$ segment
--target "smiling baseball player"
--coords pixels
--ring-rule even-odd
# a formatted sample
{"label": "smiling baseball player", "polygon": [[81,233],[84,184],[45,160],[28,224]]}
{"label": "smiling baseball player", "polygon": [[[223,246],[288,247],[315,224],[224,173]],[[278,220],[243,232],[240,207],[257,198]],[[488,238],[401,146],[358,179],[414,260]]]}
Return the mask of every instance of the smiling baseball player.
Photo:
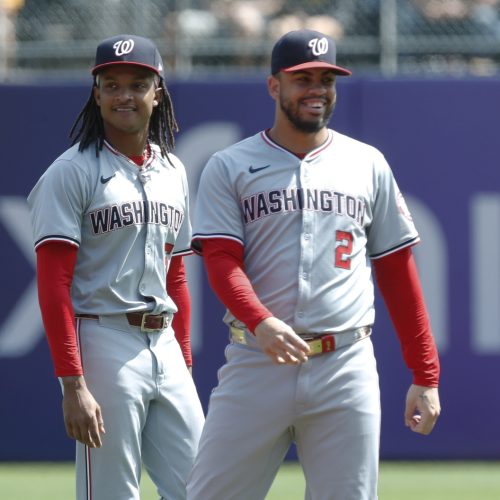
{"label": "smiling baseball player", "polygon": [[190,252],[191,233],[188,188],[184,165],[171,153],[177,128],[172,103],[166,87],[160,53],[150,40],[132,35],[121,35],[104,40],[97,48],[91,96],[79,116],[71,133],[75,144],[53,162],[37,183],[28,197],[34,234],[40,307],[56,373],[62,382],[64,420],[68,435],[77,440],[76,460],[77,496],[78,500],[138,500],[142,464],[147,469],[162,498],[181,500],[186,497],[185,482],[193,462],[204,417],[190,371],[191,355],[189,336],[190,299],[182,257]]}
{"label": "smiling baseball player", "polygon": [[439,362],[411,249],[420,240],[393,175],[383,155],[374,148],[327,128],[336,100],[335,77],[350,75],[350,71],[337,65],[334,41],[319,32],[304,30],[287,33],[274,46],[267,90],[276,103],[274,126],[213,155],[202,173],[195,212],[193,246],[203,254],[211,286],[228,309],[224,319],[229,328],[231,342],[226,350],[226,362],[219,372],[219,384],[212,394],[198,454],[188,485],[189,500],[263,500],[290,445],[294,440],[306,480],[307,500],[376,500],[377,494],[380,410],[378,375],[370,336],[375,317],[372,264],[401,342],[406,363],[413,373],[413,383],[408,392],[404,422],[415,432],[429,434],[440,412],[438,392]]}

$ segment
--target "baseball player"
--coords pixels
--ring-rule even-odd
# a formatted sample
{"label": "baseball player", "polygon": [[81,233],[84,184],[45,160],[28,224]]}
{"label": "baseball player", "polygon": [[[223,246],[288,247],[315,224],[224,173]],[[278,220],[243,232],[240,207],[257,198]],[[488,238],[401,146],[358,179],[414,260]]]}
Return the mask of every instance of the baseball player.
{"label": "baseball player", "polygon": [[211,156],[201,177],[193,230],[193,247],[202,252],[212,288],[227,308],[225,318],[231,341],[226,350],[226,362],[219,372],[218,386],[213,391],[197,458],[188,482],[188,500],[263,500],[291,443],[295,441],[306,480],[307,500],[375,500],[377,496],[380,414],[379,382],[371,339],[374,311],[373,267],[402,345],[404,358],[414,377],[406,400],[405,423],[416,433],[429,434],[441,410],[438,395],[439,361],[411,249],[420,239],[388,164],[379,150],[327,128],[336,100],[335,77],[350,75],[350,71],[337,65],[334,40],[317,31],[303,30],[286,33],[273,48],[268,90],[276,104],[274,126]]}
{"label": "baseball player", "polygon": [[37,276],[41,311],[55,369],[63,388],[63,411],[67,435],[77,440],[76,459],[77,499],[126,500],[139,499],[139,485],[142,465],[146,467],[162,499],[182,499],[186,497],[185,482],[193,463],[204,418],[202,408],[190,373],[191,355],[189,332],[190,299],[182,256],[190,253],[191,234],[187,182],[184,166],[172,153],[177,126],[170,96],[165,85],[162,61],[156,46],[148,39],[130,35],[120,35],[102,41],[97,47],[91,95],[71,131],[73,146],[56,159],[39,180],[28,197],[37,256]]}

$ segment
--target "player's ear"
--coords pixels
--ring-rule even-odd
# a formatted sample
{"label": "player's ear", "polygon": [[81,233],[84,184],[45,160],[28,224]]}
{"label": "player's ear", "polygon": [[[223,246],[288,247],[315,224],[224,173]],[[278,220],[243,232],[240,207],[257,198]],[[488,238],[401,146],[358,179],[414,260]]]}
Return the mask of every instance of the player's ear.
{"label": "player's ear", "polygon": [[157,107],[162,100],[163,96],[163,90],[160,86],[159,88],[155,89],[155,97],[153,101],[153,107]]}
{"label": "player's ear", "polygon": [[94,85],[93,89],[93,93],[94,99],[98,107],[99,105],[100,107],[100,91],[98,85]]}
{"label": "player's ear", "polygon": [[278,98],[279,94],[279,88],[280,84],[279,79],[278,77],[274,75],[270,75],[267,80],[267,86],[269,95],[275,100]]}

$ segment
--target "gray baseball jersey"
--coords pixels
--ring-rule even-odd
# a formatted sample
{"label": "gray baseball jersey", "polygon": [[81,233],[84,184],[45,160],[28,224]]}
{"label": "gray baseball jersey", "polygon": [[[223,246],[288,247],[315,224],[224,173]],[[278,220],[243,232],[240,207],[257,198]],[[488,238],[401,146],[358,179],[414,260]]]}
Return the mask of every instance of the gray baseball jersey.
{"label": "gray baseball jersey", "polygon": [[[374,323],[374,295],[370,261],[417,242],[419,237],[391,170],[384,157],[377,149],[329,129],[328,141],[301,159],[272,141],[265,132],[261,132],[213,155],[202,174],[194,223],[194,239],[227,238],[241,242],[245,248],[245,270],[260,300],[274,315],[288,324],[297,332],[345,331]],[[225,321],[230,323],[234,318],[228,310]],[[293,280],[289,278],[293,268]]]}
{"label": "gray baseball jersey", "polygon": [[169,155],[173,165],[161,157],[158,146],[151,145],[152,153],[141,171],[133,162],[106,143],[98,158],[92,146],[79,153],[77,144],[61,155],[42,176],[28,197],[34,233],[35,247],[49,240],[62,240],[79,247],[72,289],[72,300],[75,312],[107,315],[144,310],[144,301],[149,302],[149,309],[154,315],[164,311],[175,312],[176,306],[166,293],[166,275],[170,256],[189,253],[191,232],[189,213],[189,194],[184,166],[173,154]]}

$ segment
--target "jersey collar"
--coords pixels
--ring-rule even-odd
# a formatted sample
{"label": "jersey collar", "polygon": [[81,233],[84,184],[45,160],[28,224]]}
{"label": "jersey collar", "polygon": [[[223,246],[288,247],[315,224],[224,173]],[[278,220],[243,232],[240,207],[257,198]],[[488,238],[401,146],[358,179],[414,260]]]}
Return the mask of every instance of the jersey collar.
{"label": "jersey collar", "polygon": [[120,152],[116,149],[109,143],[104,139],[104,144],[109,151],[115,155],[119,157],[123,158],[133,165],[141,170],[145,169],[152,163],[154,155],[154,151],[148,142],[148,147],[150,152],[149,156],[145,161],[142,166],[138,166],[135,162],[125,155]]}
{"label": "jersey collar", "polygon": [[[312,150],[307,153],[303,158],[303,159],[307,161],[313,159],[319,155],[332,144],[333,140],[334,134],[333,130],[328,129],[328,136],[324,143]],[[281,146],[272,140],[268,133],[268,128],[267,130],[261,131],[260,135],[263,141],[271,147],[275,148],[293,155],[296,157],[299,157],[295,153]]]}

